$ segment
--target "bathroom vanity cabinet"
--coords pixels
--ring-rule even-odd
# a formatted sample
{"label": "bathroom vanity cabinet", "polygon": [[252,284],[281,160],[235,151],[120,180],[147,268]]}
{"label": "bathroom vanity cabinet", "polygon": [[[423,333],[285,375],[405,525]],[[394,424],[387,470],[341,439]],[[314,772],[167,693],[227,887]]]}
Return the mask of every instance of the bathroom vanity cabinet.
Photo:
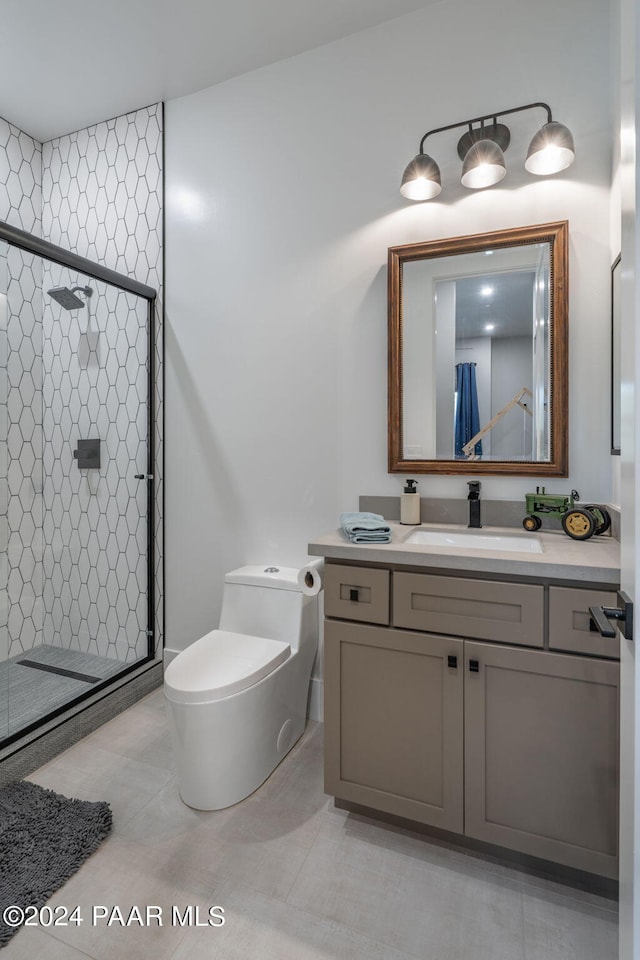
{"label": "bathroom vanity cabinet", "polygon": [[615,591],[593,584],[564,583],[552,580],[417,570],[404,566],[327,561],[325,568],[325,790],[341,800],[605,877],[617,877],[619,674],[618,641],[606,640],[589,629],[589,605],[615,605]]}

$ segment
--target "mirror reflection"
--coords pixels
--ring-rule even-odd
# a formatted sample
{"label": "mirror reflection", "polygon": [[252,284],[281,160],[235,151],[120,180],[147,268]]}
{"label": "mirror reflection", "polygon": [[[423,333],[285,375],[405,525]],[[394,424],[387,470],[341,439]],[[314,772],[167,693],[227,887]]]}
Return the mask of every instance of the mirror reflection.
{"label": "mirror reflection", "polygon": [[470,472],[563,475],[566,466],[566,224],[562,223],[390,249],[389,356],[389,447],[391,472]]}
{"label": "mirror reflection", "polygon": [[443,258],[408,262],[403,269],[403,309],[404,331],[403,372],[403,442],[405,459],[516,460],[549,460],[549,433],[548,410],[549,370],[548,330],[549,312],[549,243]]}

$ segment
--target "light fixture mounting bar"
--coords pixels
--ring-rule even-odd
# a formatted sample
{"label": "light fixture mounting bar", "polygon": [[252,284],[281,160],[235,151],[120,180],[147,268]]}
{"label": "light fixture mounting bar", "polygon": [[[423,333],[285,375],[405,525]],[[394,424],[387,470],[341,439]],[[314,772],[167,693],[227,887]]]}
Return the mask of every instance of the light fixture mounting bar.
{"label": "light fixture mounting bar", "polygon": [[549,105],[543,102],[534,102],[529,104],[497,112],[493,112],[483,116],[451,124],[430,130],[421,139],[420,144],[419,153],[424,155],[424,145],[428,137],[439,132],[443,132],[461,127],[469,126],[489,120],[496,122],[497,118],[535,108],[541,108],[547,111],[547,123],[552,123],[552,113]]}
{"label": "light fixture mounting bar", "polygon": [[485,138],[490,140],[497,144],[503,152],[506,150],[510,143],[510,130],[505,124],[499,123],[494,115],[491,125],[486,126],[483,120],[479,127],[473,128],[471,121],[469,124],[469,130],[458,140],[457,150],[459,158],[463,161],[473,144]]}

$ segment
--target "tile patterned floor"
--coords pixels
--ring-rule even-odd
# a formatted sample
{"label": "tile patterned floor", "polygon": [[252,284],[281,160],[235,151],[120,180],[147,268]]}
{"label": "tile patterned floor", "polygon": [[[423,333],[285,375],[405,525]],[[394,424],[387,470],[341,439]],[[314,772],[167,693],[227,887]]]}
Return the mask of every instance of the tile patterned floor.
{"label": "tile patterned floor", "polygon": [[[25,653],[17,654],[0,663],[0,690],[2,697],[3,709],[0,713],[0,740],[16,733],[90,690],[95,679],[104,680],[117,674],[127,665],[123,662],[109,658],[41,643]],[[84,675],[84,680],[34,668],[33,663],[47,665]]]}
{"label": "tile patterned floor", "polygon": [[[173,771],[162,693],[158,690],[31,775],[33,781],[74,797],[109,800],[114,812],[114,833],[50,901],[50,906],[81,907],[82,926],[22,929],[2,952],[2,960],[29,960],[37,955],[52,960],[300,960],[596,960],[617,958],[617,910],[611,901],[523,873],[336,809],[322,790],[322,725],[310,724],[300,743],[260,790],[244,802],[224,811],[203,814],[181,804]],[[92,907],[119,905],[125,917],[131,907],[162,906],[163,927],[91,923]],[[221,927],[206,925],[208,907],[223,906],[226,923]],[[192,926],[170,923],[174,904],[182,914],[191,905]]]}

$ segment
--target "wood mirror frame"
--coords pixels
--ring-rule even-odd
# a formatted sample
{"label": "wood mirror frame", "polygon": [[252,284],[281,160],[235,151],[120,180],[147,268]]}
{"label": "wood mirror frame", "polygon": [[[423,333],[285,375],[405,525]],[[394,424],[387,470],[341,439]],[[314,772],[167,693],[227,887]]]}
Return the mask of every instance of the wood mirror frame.
{"label": "wood mirror frame", "polygon": [[[494,475],[557,477],[568,477],[568,221],[562,221],[441,240],[390,247],[388,253],[388,472],[407,474]],[[402,287],[403,265],[407,262],[545,242],[550,244],[550,284],[549,389],[550,409],[548,420],[550,435],[550,457],[544,460],[511,460],[409,459],[404,457],[403,428],[403,356]]]}

